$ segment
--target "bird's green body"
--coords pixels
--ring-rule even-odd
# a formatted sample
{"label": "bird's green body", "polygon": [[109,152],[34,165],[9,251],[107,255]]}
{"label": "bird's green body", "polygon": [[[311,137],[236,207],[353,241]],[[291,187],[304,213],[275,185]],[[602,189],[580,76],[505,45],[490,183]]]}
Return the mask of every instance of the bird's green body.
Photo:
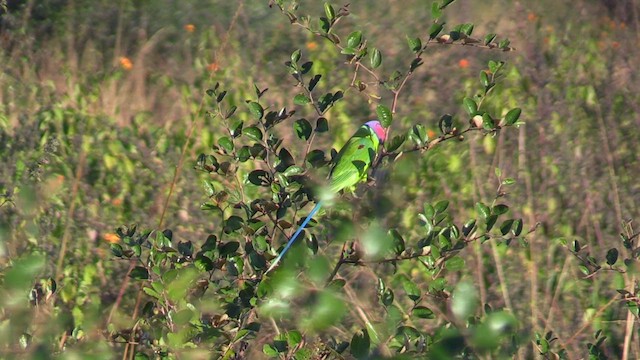
{"label": "bird's green body", "polygon": [[329,176],[329,189],[333,194],[345,189],[351,189],[360,182],[366,179],[368,170],[375,158],[380,144],[380,140],[372,127],[363,124],[357,131],[348,141],[339,152],[335,160],[335,164]]}
{"label": "bird's green body", "polygon": [[[342,190],[348,190],[353,191],[356,185],[367,178],[367,171],[373,163],[377,154],[380,145],[386,138],[386,131],[382,126],[379,121],[375,120],[368,122],[361,126],[351,138],[347,142],[339,152],[334,161],[334,165],[329,175],[329,190],[333,193],[337,193]],[[275,268],[284,255],[289,249],[312,217],[322,207],[322,201],[319,201],[311,211],[277,257],[272,262],[265,274]]]}

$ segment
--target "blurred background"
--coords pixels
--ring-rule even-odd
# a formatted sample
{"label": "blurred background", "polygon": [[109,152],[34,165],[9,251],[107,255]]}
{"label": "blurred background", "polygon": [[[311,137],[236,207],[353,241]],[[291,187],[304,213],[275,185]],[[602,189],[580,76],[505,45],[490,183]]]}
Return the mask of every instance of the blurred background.
{"label": "blurred background", "polygon": [[[274,108],[293,107],[294,83],[283,64],[297,47],[314,63],[314,71],[323,72],[326,90],[348,89],[351,79],[333,45],[296,27],[266,1],[170,0],[0,0],[0,193],[0,266],[5,269],[16,257],[32,252],[47,254],[46,275],[78,280],[65,283],[61,298],[69,309],[84,309],[86,302],[109,307],[116,299],[128,264],[113,261],[108,247],[118,226],[135,223],[141,228],[170,227],[178,238],[202,242],[221,221],[199,207],[207,199],[200,180],[211,177],[193,170],[197,154],[208,151],[217,140],[224,125],[205,116],[201,103],[206,91],[219,81],[237,106],[254,97],[254,85],[269,89],[263,100]],[[463,254],[469,270],[451,276],[471,279],[479,285],[482,301],[511,308],[528,327],[542,333],[552,330],[575,359],[586,352],[584,343],[593,340],[593,332],[602,328],[612,340],[607,356],[620,358],[629,324],[616,289],[636,290],[635,275],[611,271],[593,278],[580,271],[580,262],[566,247],[575,240],[602,264],[609,248],[624,250],[619,234],[635,235],[640,195],[640,83],[637,60],[640,56],[640,4],[637,0],[560,2],[554,1],[457,1],[446,10],[447,24],[474,22],[474,34],[496,33],[510,39],[515,51],[503,52],[459,46],[432,46],[424,54],[424,61],[399,100],[392,133],[401,134],[418,122],[435,134],[441,114],[450,113],[461,123],[467,123],[461,101],[478,90],[478,75],[490,59],[506,61],[507,70],[487,106],[499,112],[520,106],[525,126],[507,129],[496,136],[469,135],[464,142],[444,144],[429,152],[408,154],[386,169],[384,196],[394,210],[384,214],[383,223],[399,226],[409,239],[424,203],[447,198],[455,215],[472,215],[477,201],[492,202],[499,184],[494,168],[499,167],[503,176],[517,179],[505,198],[527,229],[537,229],[527,237],[529,247],[477,246]],[[407,67],[406,34],[424,37],[430,25],[430,2],[414,0],[369,1],[353,0],[344,27],[362,30],[369,42],[384,52],[383,74]],[[352,95],[328,113],[331,135],[317,141],[339,147],[359,124],[374,116],[377,97],[390,104],[389,92],[374,88]],[[193,120],[195,134],[188,144],[186,161],[169,202],[164,204]],[[299,12],[321,16],[323,6],[315,1],[302,1]],[[294,134],[281,134],[295,148]],[[129,299],[121,307],[131,307],[135,299]],[[59,257],[63,241],[66,256]],[[640,355],[638,341],[632,351]]]}

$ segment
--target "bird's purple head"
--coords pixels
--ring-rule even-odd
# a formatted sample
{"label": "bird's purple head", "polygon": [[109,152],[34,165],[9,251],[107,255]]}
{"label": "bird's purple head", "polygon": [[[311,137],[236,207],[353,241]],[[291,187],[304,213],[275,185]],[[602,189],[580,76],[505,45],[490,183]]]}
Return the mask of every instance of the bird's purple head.
{"label": "bird's purple head", "polygon": [[386,130],[381,124],[378,120],[372,120],[365,123],[365,125],[366,125],[372,129],[373,129],[381,143],[384,143],[386,139]]}

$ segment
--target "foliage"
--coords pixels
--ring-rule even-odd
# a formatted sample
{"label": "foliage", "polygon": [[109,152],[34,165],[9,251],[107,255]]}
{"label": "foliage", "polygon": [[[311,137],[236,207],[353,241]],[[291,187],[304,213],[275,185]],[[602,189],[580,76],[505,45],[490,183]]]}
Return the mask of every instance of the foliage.
{"label": "foliage", "polygon": [[[83,356],[137,358],[317,358],[528,358],[539,355],[545,358],[633,358],[634,323],[638,316],[637,235],[628,216],[635,217],[634,182],[637,95],[633,72],[623,72],[630,58],[616,50],[628,43],[622,24],[608,18],[602,34],[587,22],[556,20],[557,32],[542,26],[541,13],[532,8],[513,15],[509,9],[444,0],[428,5],[411,1],[405,9],[292,1],[219,3],[216,15],[203,11],[210,2],[169,5],[159,2],[79,1],[71,4],[52,2],[30,9],[9,1],[1,20],[4,89],[0,90],[0,194],[0,339],[0,350],[8,356]],[[355,127],[374,116],[381,120],[390,134],[366,181],[352,194],[340,194],[314,220],[279,268],[266,275],[264,271],[322,193],[322,185],[340,147]],[[521,29],[498,23],[498,19],[527,19]],[[556,4],[554,14],[575,11]],[[94,23],[95,37],[81,28]],[[242,26],[260,23],[259,31]]]}

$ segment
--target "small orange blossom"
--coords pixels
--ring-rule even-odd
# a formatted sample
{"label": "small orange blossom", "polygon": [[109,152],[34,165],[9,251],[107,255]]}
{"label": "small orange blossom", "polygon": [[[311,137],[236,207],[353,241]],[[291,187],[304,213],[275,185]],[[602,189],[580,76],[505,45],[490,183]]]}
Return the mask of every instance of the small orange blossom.
{"label": "small orange blossom", "polygon": [[184,29],[186,32],[193,33],[195,30],[195,25],[193,24],[186,24],[185,26],[184,24]]}
{"label": "small orange blossom", "polygon": [[129,58],[125,57],[120,57],[119,63],[120,61],[120,66],[125,70],[131,70],[133,66],[133,64],[131,60]]}
{"label": "small orange blossom", "polygon": [[114,244],[120,242],[120,237],[117,235],[113,233],[107,233],[103,235],[103,239],[108,242],[112,244]]}
{"label": "small orange blossom", "polygon": [[458,64],[460,68],[465,69],[463,68],[468,68],[470,64],[470,61],[466,59],[463,59],[459,60]]}

